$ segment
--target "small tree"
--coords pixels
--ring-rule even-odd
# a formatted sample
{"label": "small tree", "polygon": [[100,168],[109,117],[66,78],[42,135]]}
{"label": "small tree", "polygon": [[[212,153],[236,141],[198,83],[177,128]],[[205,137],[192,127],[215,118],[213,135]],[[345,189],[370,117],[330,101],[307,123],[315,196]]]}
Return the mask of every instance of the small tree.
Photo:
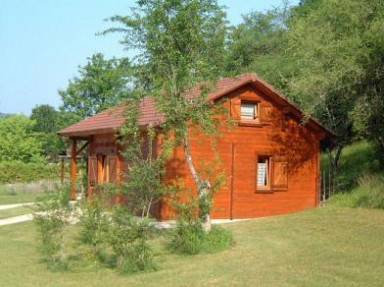
{"label": "small tree", "polygon": [[[145,84],[146,91],[154,96],[158,109],[167,117],[161,127],[174,136],[176,143],[182,145],[190,172],[195,183],[200,202],[203,203],[210,198],[212,183],[197,172],[190,148],[189,137],[189,130],[196,125],[209,136],[215,132],[215,123],[212,118],[213,112],[210,105],[206,102],[206,98],[209,86],[203,87],[200,94],[188,99],[184,96],[186,91],[200,82],[214,79],[218,77],[223,69],[225,53],[224,47],[226,32],[226,25],[225,14],[215,0],[200,1],[196,0],[157,0],[153,1],[136,1],[137,5],[131,16],[115,16],[110,19],[123,27],[110,29],[104,32],[123,32],[125,36],[122,42],[129,48],[138,49],[138,55],[134,60],[137,78]],[[210,228],[210,221],[209,210],[204,210],[202,218],[208,232]]]}
{"label": "small tree", "polygon": [[151,209],[155,203],[167,193],[167,189],[163,186],[162,177],[165,172],[165,163],[170,151],[170,141],[165,141],[162,147],[161,153],[156,150],[156,143],[158,134],[156,129],[150,125],[143,127],[139,126],[140,98],[130,99],[126,104],[126,118],[125,123],[121,131],[121,143],[125,148],[122,155],[128,162],[128,168],[125,172],[126,181],[122,184],[121,191],[130,199],[128,203],[133,214],[139,214],[143,218],[149,218]]}
{"label": "small tree", "polygon": [[63,239],[64,233],[64,228],[68,221],[70,213],[69,198],[69,188],[66,186],[62,186],[57,188],[55,192],[45,195],[37,204],[36,211],[34,215],[34,220],[36,224],[41,245],[39,249],[40,250],[49,269],[54,270],[62,270],[67,268],[67,261],[65,256]]}

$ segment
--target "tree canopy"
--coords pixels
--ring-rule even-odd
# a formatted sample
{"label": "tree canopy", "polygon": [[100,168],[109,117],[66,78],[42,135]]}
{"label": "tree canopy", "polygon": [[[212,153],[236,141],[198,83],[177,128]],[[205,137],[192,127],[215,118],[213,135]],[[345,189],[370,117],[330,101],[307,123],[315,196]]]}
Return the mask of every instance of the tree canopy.
{"label": "tree canopy", "polygon": [[0,162],[11,161],[34,162],[38,162],[44,160],[42,153],[42,143],[38,136],[34,131],[34,121],[23,115],[11,115],[0,119]]}
{"label": "tree canopy", "polygon": [[62,112],[66,123],[69,124],[76,122],[93,115],[117,103],[127,95],[128,85],[130,78],[130,63],[126,58],[120,59],[113,58],[106,60],[102,54],[96,54],[88,58],[88,63],[82,67],[80,66],[78,71],[80,75],[69,82],[68,87],[64,90],[58,91],[64,104],[59,108]]}

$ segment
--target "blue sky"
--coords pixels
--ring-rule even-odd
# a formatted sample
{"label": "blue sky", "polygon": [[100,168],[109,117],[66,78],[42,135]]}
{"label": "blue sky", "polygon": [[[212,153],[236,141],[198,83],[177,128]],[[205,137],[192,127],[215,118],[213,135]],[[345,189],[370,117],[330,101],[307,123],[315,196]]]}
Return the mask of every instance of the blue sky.
{"label": "blue sky", "polygon": [[[49,104],[57,108],[62,102],[57,92],[60,89],[65,89],[70,79],[77,75],[78,65],[85,65],[87,57],[95,53],[101,52],[109,58],[113,56],[119,57],[127,55],[119,43],[120,36],[116,34],[111,34],[107,36],[95,36],[95,33],[109,28],[111,24],[103,20],[110,16],[118,14],[123,15],[129,13],[129,7],[133,6],[135,1],[129,0],[0,0],[0,113],[22,113],[29,115],[33,107],[42,104]],[[228,7],[226,11],[231,24],[237,24],[242,21],[241,15],[254,11],[263,11],[281,5],[282,0],[219,0],[219,3]],[[300,0],[291,0],[290,3],[297,4]]]}

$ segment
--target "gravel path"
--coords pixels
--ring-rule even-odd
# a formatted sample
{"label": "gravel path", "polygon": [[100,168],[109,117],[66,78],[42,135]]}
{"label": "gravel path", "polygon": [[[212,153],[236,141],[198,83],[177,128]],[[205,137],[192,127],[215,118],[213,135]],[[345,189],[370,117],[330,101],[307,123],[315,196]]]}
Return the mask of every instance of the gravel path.
{"label": "gravel path", "polygon": [[19,207],[26,206],[34,205],[36,203],[32,202],[28,202],[30,203],[26,203],[12,204],[0,205],[0,210],[5,210]]}
{"label": "gravel path", "polygon": [[12,224],[28,221],[29,221],[33,219],[33,215],[31,214],[24,214],[26,215],[22,215],[8,218],[2,219],[0,221],[0,226]]}

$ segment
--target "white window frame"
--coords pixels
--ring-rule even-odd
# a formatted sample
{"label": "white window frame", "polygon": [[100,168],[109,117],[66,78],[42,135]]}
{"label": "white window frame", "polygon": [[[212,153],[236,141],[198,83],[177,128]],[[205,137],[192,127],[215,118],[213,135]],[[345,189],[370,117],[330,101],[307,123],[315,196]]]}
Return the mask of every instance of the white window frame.
{"label": "white window frame", "polygon": [[[272,157],[269,155],[257,155],[256,170],[256,177],[257,181],[256,182],[256,188],[259,190],[267,190],[271,188],[272,161]],[[263,178],[260,177],[263,175]]]}
{"label": "white window frame", "polygon": [[253,120],[257,118],[258,116],[258,103],[254,102],[246,101],[242,101],[241,104],[240,109],[241,119]]}

